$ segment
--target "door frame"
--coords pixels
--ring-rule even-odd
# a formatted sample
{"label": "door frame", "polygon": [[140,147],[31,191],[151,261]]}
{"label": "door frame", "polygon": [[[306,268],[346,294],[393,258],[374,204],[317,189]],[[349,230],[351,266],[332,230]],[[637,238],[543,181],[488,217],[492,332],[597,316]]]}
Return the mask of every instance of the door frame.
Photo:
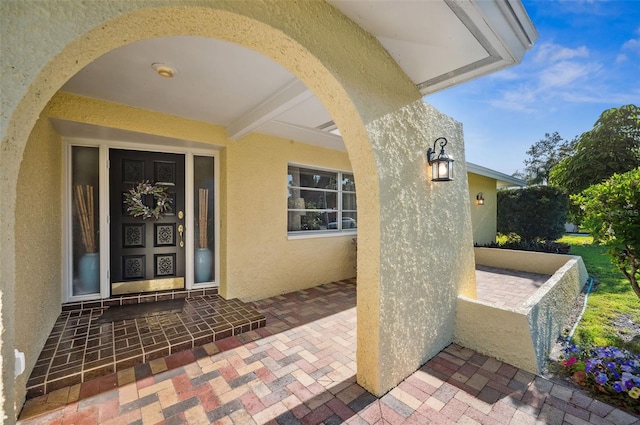
{"label": "door frame", "polygon": [[[85,301],[109,298],[111,289],[109,270],[110,257],[109,218],[108,214],[101,213],[98,227],[100,235],[108,235],[99,239],[100,263],[100,293],[74,296],[72,290],[73,278],[72,219],[73,208],[72,191],[71,153],[73,145],[99,148],[99,212],[109,211],[109,149],[116,149],[159,152],[185,155],[185,237],[186,251],[185,290],[215,287],[219,287],[220,281],[220,151],[216,146],[200,143],[173,139],[170,146],[151,143],[131,142],[111,140],[100,140],[70,137],[64,137],[63,180],[63,216],[62,295],[63,302]],[[214,263],[215,273],[211,282],[194,283],[194,180],[193,172],[194,156],[208,156],[213,158],[214,166]]]}

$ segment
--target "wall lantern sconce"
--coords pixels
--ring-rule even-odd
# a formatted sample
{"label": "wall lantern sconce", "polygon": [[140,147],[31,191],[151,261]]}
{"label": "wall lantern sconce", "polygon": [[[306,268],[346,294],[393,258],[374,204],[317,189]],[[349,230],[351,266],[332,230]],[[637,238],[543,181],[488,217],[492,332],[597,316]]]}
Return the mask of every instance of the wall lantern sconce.
{"label": "wall lantern sconce", "polygon": [[476,197],[477,205],[484,205],[485,201],[482,192],[479,192]]}
{"label": "wall lantern sconce", "polygon": [[[447,139],[443,137],[440,137],[434,141],[434,147],[427,150],[427,158],[428,162],[432,167],[432,181],[449,181],[453,180],[453,158],[446,154],[444,147],[448,144]],[[436,145],[439,140],[440,142],[440,152],[436,155]]]}

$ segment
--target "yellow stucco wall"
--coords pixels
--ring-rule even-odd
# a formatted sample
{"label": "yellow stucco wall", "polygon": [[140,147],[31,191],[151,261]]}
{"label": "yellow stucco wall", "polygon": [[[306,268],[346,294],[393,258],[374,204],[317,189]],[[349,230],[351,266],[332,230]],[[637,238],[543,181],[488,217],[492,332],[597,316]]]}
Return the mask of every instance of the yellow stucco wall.
{"label": "yellow stucco wall", "polygon": [[[71,76],[103,53],[143,38],[177,35],[191,35],[218,38],[246,46],[269,57],[292,72],[317,95],[335,121],[343,136],[358,186],[359,228],[358,281],[358,381],[372,392],[381,395],[452,340],[456,294],[474,294],[472,237],[461,125],[422,103],[419,91],[376,40],[325,2],[249,2],[204,0],[179,6],[172,0],[143,0],[124,2],[70,0],[63,2],[2,1],[0,17],[2,92],[0,179],[4,208],[0,210],[0,303],[2,316],[0,341],[2,376],[0,417],[14,418],[14,386],[18,403],[24,391],[13,381],[15,320],[14,308],[28,310],[30,306],[14,302],[17,271],[15,221],[18,192],[18,176],[25,147],[37,119],[46,104]],[[428,180],[424,153],[441,136],[448,137],[450,151],[457,160],[457,180],[447,183],[433,183]],[[175,137],[170,118],[136,124],[133,117],[120,116],[121,127],[148,127],[149,133]],[[220,129],[194,122],[192,140],[210,140]],[[224,151],[221,159],[226,163],[233,160]],[[222,183],[233,185],[223,176]],[[85,115],[86,120],[101,118]],[[229,231],[222,237],[233,237]]]}
{"label": "yellow stucco wall", "polygon": [[241,141],[228,144],[226,150],[226,166],[222,171],[226,176],[227,203],[221,206],[227,210],[226,233],[224,244],[227,248],[227,278],[222,293],[227,297],[253,300],[355,276],[355,253],[351,240],[355,235],[306,239],[287,239],[287,166],[289,162],[348,171],[351,167],[346,153],[253,133]]}
{"label": "yellow stucco wall", "polygon": [[[53,129],[45,111],[34,127],[25,148],[18,181],[18,191],[24,195],[17,199],[15,217],[16,259],[15,302],[20,308],[15,309],[15,348],[25,353],[27,372],[31,371],[61,310],[61,306],[62,222],[62,150],[61,139]],[[29,375],[25,372],[16,379],[16,388],[24,388]]]}
{"label": "yellow stucco wall", "polygon": [[63,93],[59,93],[51,102],[49,117],[133,131],[166,135],[179,139],[203,142],[213,146],[224,154],[220,161],[221,173],[220,191],[221,227],[221,294],[226,297],[253,300],[355,276],[355,254],[351,241],[354,235],[292,240],[287,238],[287,165],[292,162],[312,166],[349,171],[351,166],[346,152],[327,149],[261,134],[253,133],[237,142],[226,139],[224,128],[181,118]]}
{"label": "yellow stucco wall", "polygon": [[[484,245],[495,241],[497,229],[497,197],[496,180],[491,178],[472,173],[468,173],[469,189],[469,197],[471,212],[471,217],[473,232],[473,240],[474,244]],[[481,192],[485,200],[484,205],[477,205],[476,195]]]}

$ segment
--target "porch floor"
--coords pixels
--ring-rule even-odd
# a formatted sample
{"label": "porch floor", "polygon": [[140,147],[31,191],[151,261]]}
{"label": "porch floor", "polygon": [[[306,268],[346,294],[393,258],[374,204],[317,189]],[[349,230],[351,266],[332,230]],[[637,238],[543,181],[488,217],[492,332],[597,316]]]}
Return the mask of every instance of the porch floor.
{"label": "porch floor", "polygon": [[265,314],[268,323],[265,327],[215,342],[180,353],[104,377],[62,389],[26,402],[18,423],[22,425],[67,424],[120,424],[311,425],[350,424],[355,425],[492,424],[559,424],[640,425],[640,418],[593,399],[577,388],[550,381],[452,343],[383,397],[376,397],[356,383],[356,285],[345,280],[255,302],[254,307]]}
{"label": "porch floor", "polygon": [[[66,304],[63,309],[27,383],[27,399],[34,398],[50,392],[118,372],[190,349],[265,326],[265,316],[249,305],[236,300],[225,300],[218,295],[216,289],[195,291],[176,291],[146,295],[123,296],[100,301],[90,301]],[[476,266],[478,299],[503,307],[517,308],[547,280],[550,276],[480,266]],[[179,313],[102,323],[98,320],[109,306],[181,298],[187,298],[183,311]]]}
{"label": "porch floor", "polygon": [[[235,299],[226,300],[219,296],[216,289],[160,292],[155,294],[121,296],[105,300],[66,304],[59,316],[27,383],[27,399],[118,372],[190,349],[265,326],[265,317],[248,304]],[[99,318],[111,307],[121,305],[144,304],[148,301],[158,301],[184,298],[184,305],[181,312],[103,323]]]}

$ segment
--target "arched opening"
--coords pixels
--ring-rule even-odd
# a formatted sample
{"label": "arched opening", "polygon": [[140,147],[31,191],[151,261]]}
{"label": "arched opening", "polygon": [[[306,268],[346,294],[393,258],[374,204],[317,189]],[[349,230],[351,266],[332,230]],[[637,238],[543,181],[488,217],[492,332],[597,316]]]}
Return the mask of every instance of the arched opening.
{"label": "arched opening", "polygon": [[[41,115],[41,122],[35,126],[25,147],[25,160],[21,166],[17,189],[16,210],[25,214],[20,216],[17,221],[18,226],[23,226],[21,235],[29,234],[28,223],[55,220],[57,213],[39,213],[33,209],[33,205],[62,203],[64,188],[60,188],[55,182],[61,178],[64,170],[61,165],[62,147],[49,143],[42,143],[58,136],[51,128],[49,117],[69,115],[69,109],[85,108],[89,105],[80,99],[73,107],[68,105],[73,102],[67,99],[53,99]],[[357,117],[343,90],[334,90],[340,87],[326,70],[322,70],[320,62],[302,49],[277,30],[264,26],[261,37],[255,36],[250,40],[241,40],[244,44],[254,48],[261,47],[265,55],[274,48],[273,41],[279,39],[275,44],[285,44],[284,50],[293,50],[284,55],[282,45],[273,59],[283,61],[286,67],[299,71],[308,68],[300,77],[313,75],[313,84],[323,84],[324,97],[329,97],[340,112],[338,121],[342,120],[342,128],[356,127],[345,116]],[[54,269],[53,265],[65,259],[63,253],[45,255],[39,267],[30,267],[16,254],[16,282],[21,285],[16,292],[16,315],[23,311],[25,299],[29,298],[42,308],[38,309],[40,314],[31,315],[31,323],[18,318],[12,325],[19,323],[18,334],[23,334],[24,329],[34,328],[47,329],[52,315],[59,307],[51,306],[49,295],[53,295],[53,299],[59,299],[59,288],[51,289],[51,284],[62,277],[59,272],[51,274],[49,278],[41,281],[50,287],[43,290],[44,299],[32,298],[33,287],[26,289],[22,284],[46,274],[46,269]],[[105,52],[125,41],[105,43],[103,37],[111,38],[105,33],[118,34],[122,28],[140,27],[140,20],[145,21],[152,19],[148,15],[149,11],[117,18],[87,37],[80,43],[72,43],[46,68],[59,70],[57,74],[71,75],[79,70],[79,65],[72,62],[70,58],[85,54],[87,43],[95,42],[95,49],[92,53],[93,57],[87,56],[83,60],[90,61],[100,56],[99,52]],[[175,136],[181,132],[175,128],[171,131],[171,125],[158,125],[162,118],[147,118],[144,122],[129,120],[123,116],[127,111],[110,112],[106,107],[106,114],[101,114],[99,105],[94,105],[97,109],[93,113],[88,109],[84,109],[85,117],[79,117],[77,122],[107,128],[114,124],[120,130],[166,137]],[[209,19],[224,22],[226,25],[211,25],[215,34],[207,34],[208,31],[195,31],[194,35],[203,36],[213,35],[219,37],[226,31],[230,32],[224,38],[238,42],[242,31],[238,31],[238,20],[244,20],[243,26],[250,27],[255,31],[258,24],[253,20],[236,16],[231,17],[225,12],[206,10]],[[20,254],[33,248],[37,250],[50,250],[51,246],[46,246],[43,240],[48,240],[53,246],[55,239],[62,239],[62,229],[52,229],[42,238],[46,224],[31,233],[35,238],[21,238],[16,247],[16,253]],[[200,129],[190,130],[185,138],[202,143],[210,142],[212,138],[210,134],[203,133],[220,130],[202,125]],[[51,182],[45,190],[47,194],[36,200],[27,188],[40,181],[40,188],[44,189],[43,181]],[[29,358],[33,359],[33,340],[27,342],[27,347],[21,343],[15,345],[27,353]],[[13,116],[16,124],[32,119],[33,110],[28,110],[21,116]],[[45,87],[38,90],[54,89],[56,83],[49,80],[42,82]],[[34,345],[41,345],[46,336],[45,330],[41,335],[32,335],[38,339]],[[348,132],[363,136],[362,140],[366,142],[366,135],[360,122],[360,130]],[[148,29],[140,31],[136,36],[140,38],[151,36]],[[158,17],[173,13],[169,10],[156,10]],[[169,33],[178,30],[174,27],[163,29]],[[269,34],[270,43],[265,43],[265,33]],[[328,78],[322,79],[318,77],[323,72]],[[339,92],[344,98],[337,102]],[[228,26],[228,30],[220,30],[224,26]],[[110,114],[113,122],[108,123]],[[190,17],[193,11],[186,11]],[[198,19],[206,20],[202,15]],[[155,27],[153,33],[160,29]],[[57,83],[63,85],[64,80]]]}
{"label": "arched opening", "polygon": [[[119,130],[210,144],[213,137],[226,138],[217,127],[193,121],[185,137],[184,125],[167,116],[155,115],[133,108],[111,106],[108,111],[90,99],[76,99],[69,110],[62,94],[46,105],[69,77],[103,54],[136,40],[181,35],[204,37],[232,42],[256,51],[286,68],[317,96],[341,131],[358,188],[359,287],[358,360],[358,381],[373,393],[382,394],[451,340],[456,284],[469,281],[473,268],[458,269],[440,260],[449,257],[457,264],[473,264],[468,219],[461,211],[466,187],[464,180],[454,182],[446,188],[425,182],[424,153],[434,139],[443,135],[459,141],[452,154],[463,159],[461,127],[421,103],[418,91],[374,38],[323,2],[298,4],[274,4],[268,6],[240,3],[200,7],[139,9],[135,4],[125,15],[115,7],[91,11],[91,19],[78,18],[77,34],[60,36],[58,49],[48,52],[45,60],[35,60],[33,82],[16,101],[3,144],[11,154],[1,159],[9,197],[3,216],[10,228],[19,208],[30,213],[24,223],[63,218],[46,209],[28,208],[29,182],[45,182],[36,192],[39,204],[47,204],[47,193],[55,193],[57,176],[62,173],[60,151],[46,152],[27,140],[39,137],[34,124],[39,117],[63,115],[81,117],[78,121],[104,127],[115,120]],[[33,273],[17,255],[33,246],[43,249],[43,237],[51,247],[60,239],[61,229],[49,231],[44,235],[35,232],[32,240],[17,240],[15,233],[4,225],[3,276],[7,277],[3,293],[3,358],[12,358],[15,326],[14,302],[17,311],[29,303],[14,288],[43,273],[43,269],[59,270],[60,255],[44,255]],[[50,162],[49,167],[38,167],[19,160],[29,148]],[[440,209],[447,211],[447,228],[431,225]],[[52,326],[52,310],[46,310],[35,325]],[[41,342],[30,340],[27,354],[31,359]],[[4,370],[5,391],[10,393],[14,383]],[[17,401],[23,396],[21,376],[15,384]],[[444,249],[434,249],[441,240],[454,241]],[[49,122],[36,129],[51,134]],[[240,142],[228,142],[227,149],[235,149]],[[416,313],[409,318],[403,311],[415,309]],[[363,73],[362,69],[376,69],[376,73]],[[333,23],[330,29],[319,16]]]}

